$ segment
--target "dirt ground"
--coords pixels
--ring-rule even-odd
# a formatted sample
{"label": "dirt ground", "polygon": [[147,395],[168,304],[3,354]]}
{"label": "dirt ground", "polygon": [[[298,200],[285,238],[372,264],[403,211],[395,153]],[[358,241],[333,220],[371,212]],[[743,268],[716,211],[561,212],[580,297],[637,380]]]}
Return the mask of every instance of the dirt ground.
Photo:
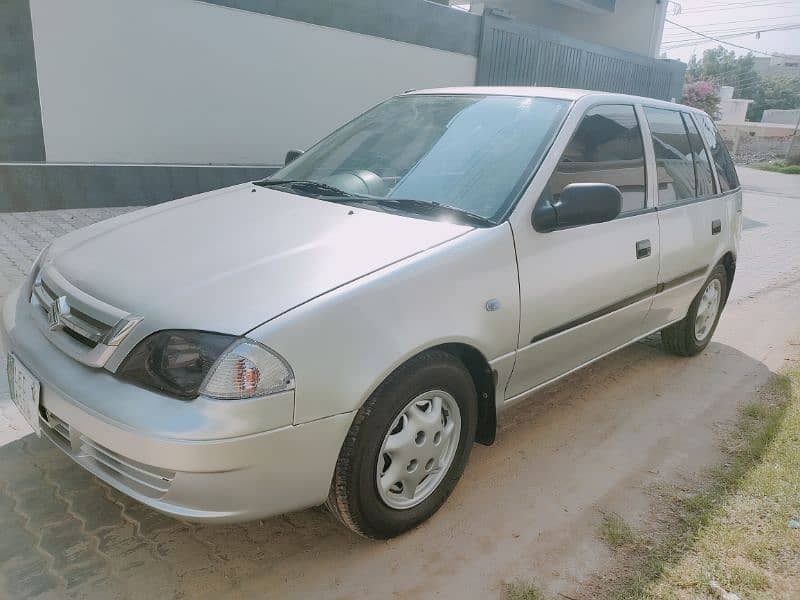
{"label": "dirt ground", "polygon": [[[614,555],[596,536],[603,512],[616,511],[637,527],[651,516],[652,486],[679,483],[720,459],[719,438],[736,416],[737,406],[754,398],[757,389],[800,352],[800,177],[740,169],[745,188],[745,229],[735,284],[713,342],[702,355],[688,360],[665,354],[656,336],[611,356],[539,393],[504,415],[494,446],[476,446],[462,481],[441,511],[425,525],[393,541],[364,541],[341,528],[318,508],[258,523],[227,527],[193,526],[161,517],[94,481],[83,487],[59,483],[60,472],[75,473],[68,462],[30,436],[0,448],[0,476],[8,478],[2,493],[12,500],[12,509],[0,504],[0,519],[11,509],[29,537],[21,536],[19,544],[33,543],[54,583],[39,590],[45,595],[73,594],[88,597],[119,597],[332,598],[500,598],[506,580],[535,580],[547,591],[572,595],[588,577],[613,565]],[[47,556],[49,525],[25,509],[26,495],[10,489],[40,471],[42,482],[29,484],[33,491],[55,487],[53,509],[79,521],[74,546],[89,552],[82,563]],[[0,582],[9,590],[10,577],[20,574],[7,565],[0,568]],[[94,568],[101,575],[68,578],[70,567],[78,574]],[[97,511],[108,510],[108,520],[91,521]]]}

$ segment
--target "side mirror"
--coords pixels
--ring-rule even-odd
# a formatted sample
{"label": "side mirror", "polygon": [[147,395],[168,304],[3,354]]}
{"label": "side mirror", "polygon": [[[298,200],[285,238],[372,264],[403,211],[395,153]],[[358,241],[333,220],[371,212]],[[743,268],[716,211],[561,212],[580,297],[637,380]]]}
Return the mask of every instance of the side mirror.
{"label": "side mirror", "polygon": [[614,219],[620,214],[622,202],[622,193],[616,186],[603,183],[573,183],[564,188],[555,203],[543,199],[539,201],[532,215],[532,225],[538,232],[547,232],[555,230],[583,225],[606,222]]}
{"label": "side mirror", "polygon": [[300,150],[289,150],[285,156],[285,162],[284,166],[287,165],[302,155],[304,152]]}

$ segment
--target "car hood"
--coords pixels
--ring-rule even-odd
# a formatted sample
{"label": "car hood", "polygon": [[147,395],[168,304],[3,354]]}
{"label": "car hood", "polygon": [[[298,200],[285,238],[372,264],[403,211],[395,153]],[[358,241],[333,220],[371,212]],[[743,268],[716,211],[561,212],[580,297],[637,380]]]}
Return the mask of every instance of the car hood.
{"label": "car hood", "polygon": [[174,201],[114,218],[67,235],[55,243],[48,258],[48,268],[55,268],[64,278],[79,289],[104,302],[144,317],[149,329],[186,328],[242,334],[272,318],[326,292],[400,260],[440,244],[473,229],[469,226],[388,214],[244,184],[235,187]]}

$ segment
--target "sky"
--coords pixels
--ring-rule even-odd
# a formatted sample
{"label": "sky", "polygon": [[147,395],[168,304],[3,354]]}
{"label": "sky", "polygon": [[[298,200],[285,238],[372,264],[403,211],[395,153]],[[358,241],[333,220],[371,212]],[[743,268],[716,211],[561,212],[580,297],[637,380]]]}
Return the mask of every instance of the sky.
{"label": "sky", "polygon": [[[755,57],[774,53],[800,55],[800,0],[752,0],[748,2],[741,0],[670,0],[667,10],[667,19],[713,37],[718,37],[731,44],[737,44],[766,54],[754,52]],[[718,46],[718,42],[704,39],[667,22],[661,49],[662,54],[685,62],[694,54],[701,56],[704,50]],[[730,45],[725,47],[741,55],[747,54],[747,50]],[[797,26],[783,31],[765,31],[772,28]],[[726,37],[744,31],[751,32],[746,35],[734,37]],[[759,40],[753,31],[757,29],[762,29]]]}

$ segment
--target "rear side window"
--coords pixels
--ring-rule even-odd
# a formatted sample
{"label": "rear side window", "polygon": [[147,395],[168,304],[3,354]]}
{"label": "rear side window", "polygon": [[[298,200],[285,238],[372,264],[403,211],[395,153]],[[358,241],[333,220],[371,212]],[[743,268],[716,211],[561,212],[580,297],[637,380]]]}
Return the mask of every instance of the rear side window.
{"label": "rear side window", "polygon": [[639,125],[634,108],[629,105],[601,105],[588,111],[562,156],[544,193],[551,195],[551,201],[556,202],[562,190],[568,185],[575,183],[607,183],[618,187],[623,194],[622,213],[643,209],[646,204],[646,186],[643,143]]}
{"label": "rear side window", "polygon": [[698,117],[698,124],[701,134],[705,140],[710,150],[715,165],[720,187],[722,193],[738,188],[740,185],[733,161],[718,131],[709,117],[705,115]]}
{"label": "rear side window", "polygon": [[696,185],[693,155],[686,129],[680,112],[653,108],[644,108],[651,131],[656,161],[658,182],[659,206],[664,206],[696,198]]}
{"label": "rear side window", "polygon": [[710,161],[701,137],[696,125],[689,114],[683,112],[682,116],[687,130],[695,165],[696,185],[697,197],[704,197],[715,194],[715,188]]}

